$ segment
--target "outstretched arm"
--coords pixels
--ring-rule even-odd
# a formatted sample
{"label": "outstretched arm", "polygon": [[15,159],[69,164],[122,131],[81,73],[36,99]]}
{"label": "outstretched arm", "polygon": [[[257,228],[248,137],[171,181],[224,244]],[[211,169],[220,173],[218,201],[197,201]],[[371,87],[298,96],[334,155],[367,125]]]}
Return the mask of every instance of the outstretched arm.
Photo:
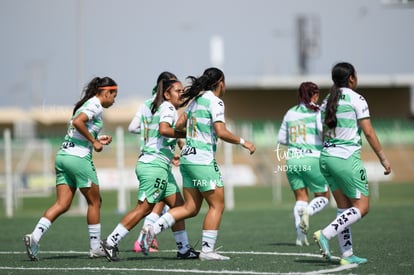
{"label": "outstretched arm", "polygon": [[246,141],[242,138],[235,135],[228,130],[223,122],[215,122],[214,125],[214,129],[218,137],[224,141],[229,143],[242,145],[243,147],[249,150],[250,154],[254,153],[256,149],[254,144],[250,141]]}

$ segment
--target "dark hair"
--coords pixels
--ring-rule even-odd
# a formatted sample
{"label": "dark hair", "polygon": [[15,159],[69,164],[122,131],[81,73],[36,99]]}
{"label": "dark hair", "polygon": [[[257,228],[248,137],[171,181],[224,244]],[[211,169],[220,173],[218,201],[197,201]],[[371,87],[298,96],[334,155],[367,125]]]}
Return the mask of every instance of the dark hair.
{"label": "dark hair", "polygon": [[329,129],[335,128],[337,125],[337,117],[336,115],[338,103],[342,93],[340,88],[349,87],[349,79],[351,76],[355,76],[355,69],[351,63],[342,62],[337,64],[333,67],[331,72],[332,76],[333,85],[330,90],[330,92],[327,103],[324,123],[328,126]]}
{"label": "dark hair", "polygon": [[298,93],[299,101],[304,104],[308,108],[314,111],[318,111],[319,110],[319,106],[311,102],[311,98],[315,93],[319,93],[319,89],[318,87],[315,83],[311,82],[304,82],[299,86]]}
{"label": "dark hair", "polygon": [[182,107],[186,105],[194,98],[199,96],[203,91],[211,90],[215,90],[220,81],[224,81],[224,74],[219,68],[212,67],[205,70],[202,76],[197,78],[193,76],[188,76],[187,79],[189,79],[191,83],[185,90],[182,96],[184,100],[180,107]]}
{"label": "dark hair", "polygon": [[156,95],[152,103],[151,104],[151,113],[154,114],[165,99],[164,94],[166,92],[170,89],[171,89],[174,83],[180,82],[179,80],[175,79],[162,79],[157,85],[157,90]]}
{"label": "dark hair", "polygon": [[90,81],[84,89],[82,93],[83,95],[80,100],[76,103],[74,108],[73,111],[73,116],[79,108],[88,100],[94,96],[102,92],[102,87],[113,86],[117,86],[117,84],[114,80],[109,77],[105,77],[101,78],[99,77],[95,77]]}
{"label": "dark hair", "polygon": [[166,80],[177,79],[176,75],[170,72],[166,71],[164,71],[159,75],[157,79],[156,84],[153,89],[152,91],[152,95],[153,95],[157,93],[157,88],[159,84],[162,80]]}

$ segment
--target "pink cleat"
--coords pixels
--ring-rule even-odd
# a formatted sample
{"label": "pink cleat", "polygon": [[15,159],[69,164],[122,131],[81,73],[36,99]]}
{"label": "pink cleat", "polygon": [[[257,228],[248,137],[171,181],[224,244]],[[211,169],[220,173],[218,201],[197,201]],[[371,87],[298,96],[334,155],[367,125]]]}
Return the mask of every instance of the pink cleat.
{"label": "pink cleat", "polygon": [[140,245],[139,241],[137,239],[134,243],[134,250],[136,253],[140,253],[142,251]]}
{"label": "pink cleat", "polygon": [[[158,252],[158,244],[156,239],[154,239],[151,246],[149,250],[149,252]],[[137,253],[141,253],[142,251],[142,249],[141,249],[139,240],[136,240],[134,243],[134,251]]]}

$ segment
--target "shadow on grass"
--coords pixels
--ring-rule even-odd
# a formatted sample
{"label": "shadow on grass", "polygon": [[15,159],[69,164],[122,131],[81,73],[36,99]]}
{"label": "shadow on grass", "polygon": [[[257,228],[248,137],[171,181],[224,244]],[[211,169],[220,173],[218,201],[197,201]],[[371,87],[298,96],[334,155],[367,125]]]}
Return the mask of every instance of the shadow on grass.
{"label": "shadow on grass", "polygon": [[45,260],[54,260],[61,259],[59,260],[70,259],[68,260],[76,259],[80,259],[91,260],[86,253],[83,255],[56,255],[42,256],[38,256],[40,257],[40,261]]}
{"label": "shadow on grass", "polygon": [[339,261],[332,260],[330,261],[323,259],[311,259],[305,258],[307,259],[295,259],[294,262],[299,263],[307,264],[311,264],[317,266],[329,266],[334,267],[339,266]]}
{"label": "shadow on grass", "polygon": [[297,245],[294,243],[280,242],[278,243],[270,243],[267,245],[272,246],[286,246],[293,247]]}
{"label": "shadow on grass", "polygon": [[154,256],[133,257],[129,257],[121,258],[121,261],[146,261],[144,262],[151,261],[157,261],[162,260],[169,261],[173,261],[177,260],[177,261],[179,260],[173,257],[159,256],[154,255]]}

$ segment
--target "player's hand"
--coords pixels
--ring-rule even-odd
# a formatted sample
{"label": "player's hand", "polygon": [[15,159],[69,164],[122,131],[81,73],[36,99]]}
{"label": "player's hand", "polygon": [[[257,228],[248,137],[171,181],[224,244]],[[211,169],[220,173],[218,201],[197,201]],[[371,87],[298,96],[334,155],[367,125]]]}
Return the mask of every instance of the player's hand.
{"label": "player's hand", "polygon": [[112,141],[112,137],[108,135],[100,135],[102,136],[98,136],[98,141],[103,145],[109,145]]}
{"label": "player's hand", "polygon": [[95,140],[93,144],[94,150],[97,152],[101,152],[103,148],[103,145],[100,141],[96,140]]}
{"label": "player's hand", "polygon": [[173,165],[178,167],[180,163],[180,156],[178,155],[174,155],[173,160],[172,158],[172,163]]}
{"label": "player's hand", "polygon": [[249,150],[251,156],[254,152],[255,152],[256,148],[254,144],[253,143],[249,141],[245,141],[243,145],[243,147]]}
{"label": "player's hand", "polygon": [[391,167],[389,161],[386,159],[384,159],[380,161],[382,166],[384,167],[385,171],[384,170],[384,175],[389,175],[391,172]]}

